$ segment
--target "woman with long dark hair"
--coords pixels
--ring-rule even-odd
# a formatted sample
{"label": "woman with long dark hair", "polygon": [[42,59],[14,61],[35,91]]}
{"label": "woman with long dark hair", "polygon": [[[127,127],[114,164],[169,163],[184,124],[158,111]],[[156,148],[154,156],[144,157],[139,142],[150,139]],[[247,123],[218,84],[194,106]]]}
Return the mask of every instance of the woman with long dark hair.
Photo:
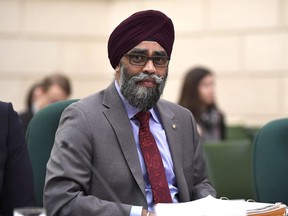
{"label": "woman with long dark hair", "polygon": [[198,131],[203,142],[212,141],[216,141],[225,139],[225,126],[224,117],[223,113],[219,110],[216,104],[215,97],[215,84],[214,75],[209,69],[202,67],[197,67],[189,70],[184,79],[184,83],[182,89],[180,97],[179,104],[188,109],[192,112],[198,125]]}

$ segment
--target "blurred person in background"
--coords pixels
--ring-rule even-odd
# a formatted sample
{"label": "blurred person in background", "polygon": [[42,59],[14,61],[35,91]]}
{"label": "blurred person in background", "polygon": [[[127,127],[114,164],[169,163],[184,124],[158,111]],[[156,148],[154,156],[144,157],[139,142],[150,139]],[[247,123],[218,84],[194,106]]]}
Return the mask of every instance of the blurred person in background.
{"label": "blurred person in background", "polygon": [[20,113],[19,114],[21,120],[21,124],[24,134],[26,133],[30,120],[32,119],[34,115],[38,110],[36,105],[39,97],[43,94],[43,89],[41,85],[41,83],[37,83],[33,85],[32,85],[28,93],[26,100],[26,109],[24,112]]}
{"label": "blurred person in background", "polygon": [[13,209],[19,207],[35,206],[35,198],[33,180],[32,167],[23,133],[21,129],[20,122],[18,114],[14,110],[12,104],[3,102],[0,101],[0,216],[13,216]]}
{"label": "blurred person in background", "polygon": [[215,78],[213,73],[209,69],[202,67],[196,67],[189,70],[185,76],[180,97],[179,104],[186,108],[190,110],[194,116],[197,123],[197,128],[201,138],[202,142],[225,140],[225,126],[224,115],[219,109],[216,104],[215,93]]}
{"label": "blurred person in background", "polygon": [[65,76],[59,73],[53,74],[46,77],[43,81],[32,86],[28,94],[26,103],[27,107],[26,111],[20,114],[20,118],[22,122],[22,127],[25,135],[29,124],[35,113],[52,103],[68,99],[71,93],[71,87],[70,80]]}

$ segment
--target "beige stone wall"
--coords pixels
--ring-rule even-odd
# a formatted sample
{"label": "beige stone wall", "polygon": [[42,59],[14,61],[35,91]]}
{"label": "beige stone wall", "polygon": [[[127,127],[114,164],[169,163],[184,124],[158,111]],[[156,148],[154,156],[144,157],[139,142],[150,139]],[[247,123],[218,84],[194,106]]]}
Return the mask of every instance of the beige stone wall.
{"label": "beige stone wall", "polygon": [[270,120],[287,116],[288,110],[288,0],[140,0],[27,0],[0,0],[0,100],[11,101],[17,111],[23,110],[26,93],[30,85],[44,76],[54,71],[61,71],[70,76],[73,86],[73,93],[72,98],[81,98],[105,87],[111,82],[114,74],[107,57],[106,45],[109,34],[118,23],[133,12],[144,9],[160,9],[173,19],[176,31],[176,39],[171,62],[169,78],[163,97],[172,101],[177,102],[184,74],[191,66],[202,65],[212,68],[217,75],[217,97],[219,105],[225,113],[229,124],[239,124],[260,126]]}

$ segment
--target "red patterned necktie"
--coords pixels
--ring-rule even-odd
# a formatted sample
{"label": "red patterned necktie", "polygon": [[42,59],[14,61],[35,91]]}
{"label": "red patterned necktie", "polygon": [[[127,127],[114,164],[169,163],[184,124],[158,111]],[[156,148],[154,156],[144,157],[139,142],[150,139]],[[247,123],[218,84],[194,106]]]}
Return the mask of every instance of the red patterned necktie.
{"label": "red patterned necktie", "polygon": [[171,195],[169,189],[161,156],[158,148],[154,138],[150,130],[149,126],[150,112],[141,111],[135,115],[136,119],[140,122],[139,136],[140,146],[146,166],[148,176],[152,190],[154,204],[159,203],[172,203]]}

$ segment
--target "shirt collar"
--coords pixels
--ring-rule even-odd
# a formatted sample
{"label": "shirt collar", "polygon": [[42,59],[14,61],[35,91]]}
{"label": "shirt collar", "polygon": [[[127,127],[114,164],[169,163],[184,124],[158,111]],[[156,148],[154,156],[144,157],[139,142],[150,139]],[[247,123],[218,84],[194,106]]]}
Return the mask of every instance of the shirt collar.
{"label": "shirt collar", "polygon": [[[130,119],[132,119],[137,113],[141,111],[141,110],[133,106],[125,99],[120,90],[120,87],[117,81],[116,80],[114,81],[116,89],[123,103],[129,118]],[[153,119],[158,123],[160,123],[158,116],[156,113],[156,112],[155,108],[152,108],[148,111],[150,112]]]}

